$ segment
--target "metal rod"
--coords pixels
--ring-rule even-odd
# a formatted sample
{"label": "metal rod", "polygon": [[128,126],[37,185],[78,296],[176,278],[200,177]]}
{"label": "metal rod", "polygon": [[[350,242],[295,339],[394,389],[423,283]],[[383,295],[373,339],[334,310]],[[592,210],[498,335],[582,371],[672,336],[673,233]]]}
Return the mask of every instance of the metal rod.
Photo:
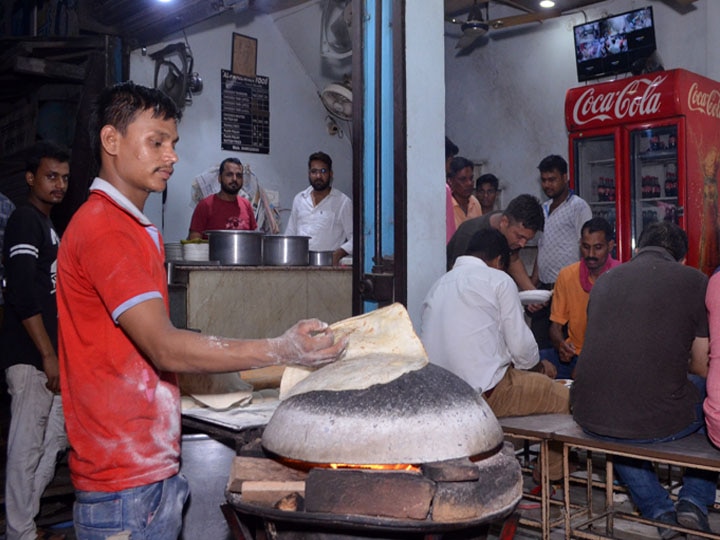
{"label": "metal rod", "polygon": [[375,63],[374,68],[375,74],[374,99],[375,109],[374,113],[375,121],[375,129],[374,182],[375,187],[374,200],[375,221],[374,236],[375,265],[378,266],[382,264],[382,140],[382,67],[383,46],[382,35],[383,16],[382,12],[383,0],[375,0]]}

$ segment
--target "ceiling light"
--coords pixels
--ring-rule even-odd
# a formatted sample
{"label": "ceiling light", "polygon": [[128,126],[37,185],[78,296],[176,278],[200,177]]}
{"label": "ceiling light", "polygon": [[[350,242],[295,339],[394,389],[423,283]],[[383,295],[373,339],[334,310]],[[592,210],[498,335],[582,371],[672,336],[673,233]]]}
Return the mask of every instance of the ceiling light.
{"label": "ceiling light", "polygon": [[555,6],[555,2],[552,0],[541,0],[539,4],[541,8],[551,8]]}

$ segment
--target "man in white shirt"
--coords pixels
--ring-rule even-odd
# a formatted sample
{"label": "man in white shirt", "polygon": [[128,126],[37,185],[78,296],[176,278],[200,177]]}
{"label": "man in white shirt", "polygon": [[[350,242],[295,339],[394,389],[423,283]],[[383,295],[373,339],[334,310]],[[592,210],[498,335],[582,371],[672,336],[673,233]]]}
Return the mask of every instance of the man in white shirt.
{"label": "man in white shirt", "polygon": [[310,237],[309,246],[310,251],[333,251],[333,265],[337,265],[343,257],[352,254],[353,238],[353,212],[351,199],[338,190],[332,188],[333,174],[331,157],[323,152],[317,152],[310,155],[308,162],[309,170],[308,174],[310,186],[295,196],[290,217],[284,234],[289,236],[298,235]]}
{"label": "man in white shirt", "polygon": [[[563,268],[580,260],[579,244],[583,225],[594,216],[587,202],[574,193],[569,187],[568,166],[565,159],[558,155],[549,155],[542,159],[538,167],[543,191],[548,198],[542,205],[545,220],[543,232],[538,238],[538,252],[531,280],[540,289],[552,290],[559,272]],[[547,304],[542,309],[531,312],[531,328],[541,351],[541,356],[559,361],[549,333],[551,305]]]}
{"label": "man in white shirt", "polygon": [[[512,278],[503,271],[509,256],[509,246],[503,234],[496,229],[483,229],[474,234],[468,246],[467,254],[458,258],[453,268],[435,283],[423,302],[421,337],[431,362],[441,366],[461,377],[483,395],[497,417],[550,413],[569,413],[569,391],[564,385],[552,380],[555,375],[555,367],[548,361],[539,359],[538,348],[531,331],[525,322],[517,287]],[[561,453],[556,449],[551,449],[549,470],[550,478],[557,481],[562,475]]]}

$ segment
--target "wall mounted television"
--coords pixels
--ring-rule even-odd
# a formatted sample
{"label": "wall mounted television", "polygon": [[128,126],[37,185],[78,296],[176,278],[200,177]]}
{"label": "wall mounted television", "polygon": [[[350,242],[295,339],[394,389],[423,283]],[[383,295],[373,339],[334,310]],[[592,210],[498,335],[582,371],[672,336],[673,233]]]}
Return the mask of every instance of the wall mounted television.
{"label": "wall mounted television", "polygon": [[581,82],[598,78],[620,74],[632,71],[634,62],[648,58],[656,49],[653,15],[652,7],[645,7],[574,26],[574,37],[578,80]]}

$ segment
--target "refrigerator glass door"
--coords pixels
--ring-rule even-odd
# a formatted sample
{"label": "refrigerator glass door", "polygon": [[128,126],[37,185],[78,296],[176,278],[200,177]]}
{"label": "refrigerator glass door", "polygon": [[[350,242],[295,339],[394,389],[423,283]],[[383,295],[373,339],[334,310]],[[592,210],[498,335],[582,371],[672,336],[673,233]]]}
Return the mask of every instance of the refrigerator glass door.
{"label": "refrigerator glass door", "polygon": [[575,178],[577,194],[589,204],[593,213],[593,217],[601,217],[609,221],[615,232],[616,224],[616,208],[615,204],[616,194],[615,138],[613,134],[592,137],[575,139]]}
{"label": "refrigerator glass door", "polygon": [[635,249],[642,230],[649,224],[665,220],[678,223],[679,214],[678,207],[678,171],[677,124],[644,129],[632,130],[630,134],[631,178],[631,200],[632,248]]}

